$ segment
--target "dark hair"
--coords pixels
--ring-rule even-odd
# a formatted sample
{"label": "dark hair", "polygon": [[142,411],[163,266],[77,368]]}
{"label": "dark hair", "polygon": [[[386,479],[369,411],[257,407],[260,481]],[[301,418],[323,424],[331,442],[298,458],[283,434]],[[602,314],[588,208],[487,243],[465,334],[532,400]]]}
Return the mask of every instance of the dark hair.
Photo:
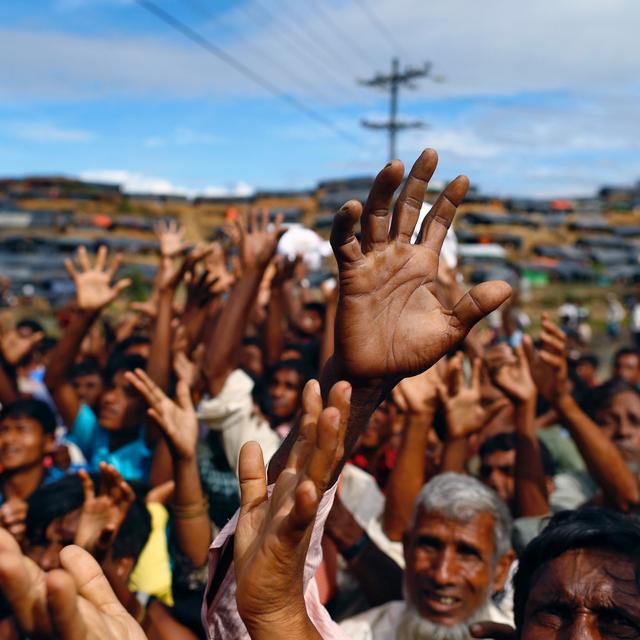
{"label": "dark hair", "polygon": [[[81,480],[78,475],[69,475],[53,483],[42,486],[33,493],[28,500],[28,510],[26,524],[27,539],[32,543],[43,539],[48,525],[56,518],[82,507],[84,498]],[[146,544],[151,531],[151,517],[142,499],[138,495],[132,504],[112,546],[112,554],[114,559],[129,557],[137,559]],[[138,483],[128,482],[138,494],[142,493],[142,486]],[[97,491],[100,477],[91,473],[91,478]]]}
{"label": "dark hair", "polygon": [[30,329],[33,333],[44,332],[44,328],[42,324],[35,320],[30,318],[26,318],[19,321],[16,325],[16,329],[26,328]]}
{"label": "dark hair", "polygon": [[304,310],[309,311],[313,311],[317,313],[323,320],[325,314],[326,308],[325,304],[320,302],[309,302],[303,305]]}
{"label": "dark hair", "polygon": [[613,361],[615,364],[618,360],[620,358],[627,355],[632,355],[640,358],[640,353],[637,348],[631,347],[622,347],[614,355]]}
{"label": "dark hair", "polygon": [[129,347],[151,343],[150,337],[138,334],[135,334],[123,340],[116,345],[116,350],[120,352],[125,352]]}
{"label": "dark hair", "polygon": [[69,373],[69,379],[72,380],[82,376],[93,375],[102,375],[100,367],[96,359],[89,357],[72,366]]}
{"label": "dark hair", "polygon": [[133,371],[138,368],[145,369],[147,364],[147,360],[138,354],[128,355],[121,352],[116,352],[109,357],[104,377],[107,382],[111,382],[117,373],[122,372]]}
{"label": "dark hair", "polygon": [[626,555],[636,563],[636,581],[640,588],[640,522],[633,517],[604,509],[586,508],[575,511],[563,511],[554,516],[540,535],[533,539],[523,552],[519,560],[519,567],[514,579],[514,617],[517,630],[522,628],[527,599],[532,590],[534,574],[546,563],[573,549],[605,549]]}
{"label": "dark hair", "polygon": [[[510,451],[516,448],[515,432],[502,432],[491,437],[482,444],[479,451],[480,458],[498,451]],[[550,451],[543,441],[539,440],[541,459],[545,476],[552,477],[556,474],[556,464]]]}
{"label": "dark hair", "polygon": [[268,378],[270,382],[277,371],[284,370],[294,370],[301,376],[301,388],[303,388],[307,381],[313,377],[313,372],[309,366],[307,365],[305,361],[296,359],[289,359],[285,360],[282,360],[276,363],[269,369]]}
{"label": "dark hair", "polygon": [[34,420],[40,424],[43,430],[46,435],[55,433],[56,424],[56,418],[52,410],[46,402],[40,400],[28,398],[24,398],[15,401],[3,407],[0,413],[0,421],[9,418],[29,418]]}
{"label": "dark hair", "polygon": [[243,338],[242,343],[243,346],[254,346],[261,347],[262,345],[261,339],[255,336],[247,336]]}
{"label": "dark hair", "polygon": [[599,365],[599,360],[596,355],[590,353],[588,354],[584,354],[579,357],[576,361],[576,366],[584,363],[592,365],[593,367],[597,369]]}
{"label": "dark hair", "polygon": [[590,391],[583,399],[583,410],[593,419],[597,412],[608,407],[615,396],[621,393],[628,392],[638,393],[637,389],[632,385],[623,380],[614,378]]}

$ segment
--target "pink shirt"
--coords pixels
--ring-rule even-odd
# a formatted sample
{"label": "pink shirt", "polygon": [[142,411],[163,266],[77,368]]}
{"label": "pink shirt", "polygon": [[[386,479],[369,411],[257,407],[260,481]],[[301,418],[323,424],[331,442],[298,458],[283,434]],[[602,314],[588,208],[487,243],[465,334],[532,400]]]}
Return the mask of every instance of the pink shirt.
{"label": "pink shirt", "polygon": [[[223,556],[232,560],[232,550],[229,546],[236,529],[239,512],[237,512],[215,539],[209,550],[209,578],[202,609],[202,620],[209,640],[249,640],[250,637],[237,611],[236,600],[236,583],[233,562],[229,562],[227,570],[217,566]],[[327,491],[321,501],[316,518],[305,565],[304,576],[304,596],[308,615],[322,637],[326,640],[351,640],[332,619],[320,601],[315,575],[322,560],[321,542],[326,519],[332,506],[337,484]],[[273,488],[272,484],[269,488],[269,496]]]}

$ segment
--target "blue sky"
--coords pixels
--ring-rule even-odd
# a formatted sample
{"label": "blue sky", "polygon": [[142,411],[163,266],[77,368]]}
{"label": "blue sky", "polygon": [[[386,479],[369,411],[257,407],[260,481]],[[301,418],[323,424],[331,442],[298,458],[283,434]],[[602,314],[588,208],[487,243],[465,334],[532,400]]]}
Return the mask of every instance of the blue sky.
{"label": "blue sky", "polygon": [[626,184],[640,179],[640,120],[637,116],[640,4],[635,0],[569,0],[512,2],[501,0],[152,0],[160,6],[350,136],[349,141],[304,115],[211,56],[131,0],[3,0],[0,11],[0,175],[52,173],[121,181],[127,189],[195,193],[244,193],[256,188],[304,188],[330,177],[373,173],[387,161],[385,134],[363,130],[359,120],[385,117],[387,106],[385,95],[358,85],[356,80],[387,69],[394,53],[403,64],[419,65],[428,60],[445,81],[420,80],[414,90],[401,93],[401,115],[425,120],[430,127],[401,134],[398,155],[409,164],[424,146],[434,146],[441,156],[437,176],[441,181],[464,172],[486,193],[524,195],[591,194],[603,183]]}

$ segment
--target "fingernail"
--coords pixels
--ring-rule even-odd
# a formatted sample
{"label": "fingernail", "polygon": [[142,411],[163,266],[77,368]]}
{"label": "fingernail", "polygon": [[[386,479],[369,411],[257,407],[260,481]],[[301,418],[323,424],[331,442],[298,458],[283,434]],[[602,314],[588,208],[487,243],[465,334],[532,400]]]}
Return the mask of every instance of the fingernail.
{"label": "fingernail", "polygon": [[315,393],[319,395],[320,393],[320,386],[318,381],[316,380],[312,380],[312,388],[314,392]]}
{"label": "fingernail", "polygon": [[342,212],[347,212],[350,208],[350,203],[345,203],[340,210]]}
{"label": "fingernail", "polygon": [[350,402],[351,400],[352,393],[352,389],[351,385],[347,385],[349,386],[344,390],[344,397],[347,402]]}
{"label": "fingernail", "polygon": [[392,161],[389,161],[385,166],[384,168],[386,169],[387,168],[391,166],[392,165]]}

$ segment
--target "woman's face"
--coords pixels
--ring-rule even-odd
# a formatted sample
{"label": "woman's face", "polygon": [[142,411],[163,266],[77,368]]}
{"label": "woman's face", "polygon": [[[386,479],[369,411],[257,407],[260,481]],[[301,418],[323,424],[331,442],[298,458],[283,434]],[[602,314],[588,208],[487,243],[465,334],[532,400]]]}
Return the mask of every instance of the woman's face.
{"label": "woman's face", "polygon": [[613,396],[608,406],[596,412],[596,422],[614,442],[621,452],[626,462],[636,465],[640,464],[640,394],[633,391],[623,391]]}

